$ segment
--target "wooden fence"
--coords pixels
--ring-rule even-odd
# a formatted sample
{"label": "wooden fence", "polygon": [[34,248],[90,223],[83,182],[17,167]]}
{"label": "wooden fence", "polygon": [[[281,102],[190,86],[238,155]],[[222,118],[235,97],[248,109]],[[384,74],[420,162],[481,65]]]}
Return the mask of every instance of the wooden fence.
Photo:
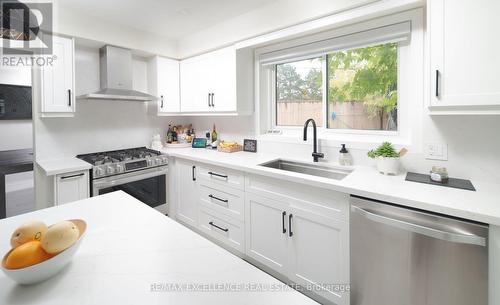
{"label": "wooden fence", "polygon": [[[362,103],[352,102],[336,103],[333,108],[336,114],[335,120],[329,114],[329,128],[344,129],[373,130],[386,130],[387,126],[388,114],[384,113],[381,115],[371,115],[367,111]],[[312,118],[315,120],[318,126],[323,126],[322,101],[279,101],[277,104],[277,126],[302,126],[307,119]]]}

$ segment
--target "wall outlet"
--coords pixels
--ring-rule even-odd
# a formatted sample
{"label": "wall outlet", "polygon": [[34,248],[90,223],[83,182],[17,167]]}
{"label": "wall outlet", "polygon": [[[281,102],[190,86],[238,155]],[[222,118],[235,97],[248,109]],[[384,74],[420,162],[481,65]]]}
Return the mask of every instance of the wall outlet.
{"label": "wall outlet", "polygon": [[440,160],[447,161],[448,159],[448,153],[447,144],[445,143],[427,143],[425,146],[425,157],[426,159],[435,160]]}

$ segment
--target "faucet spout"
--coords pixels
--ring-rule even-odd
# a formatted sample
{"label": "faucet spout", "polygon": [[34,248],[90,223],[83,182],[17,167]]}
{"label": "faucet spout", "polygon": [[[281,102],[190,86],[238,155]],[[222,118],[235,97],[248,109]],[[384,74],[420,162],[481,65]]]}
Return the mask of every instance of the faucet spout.
{"label": "faucet spout", "polygon": [[324,158],[324,154],[322,153],[317,152],[317,127],[315,122],[314,119],[310,118],[305,122],[303,132],[303,140],[307,142],[307,131],[309,123],[312,123],[313,129],[313,154],[312,152],[313,160],[314,162],[318,162],[319,157],[320,158]]}

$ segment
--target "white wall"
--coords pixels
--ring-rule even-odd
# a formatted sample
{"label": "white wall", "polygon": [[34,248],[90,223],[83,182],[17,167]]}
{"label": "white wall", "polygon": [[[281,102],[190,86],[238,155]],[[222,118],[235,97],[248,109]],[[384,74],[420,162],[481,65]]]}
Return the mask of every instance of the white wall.
{"label": "white wall", "polygon": [[[36,124],[37,128],[36,135],[36,159],[53,158],[59,156],[74,156],[79,154],[149,145],[153,134],[158,133],[165,137],[166,129],[172,118],[156,116],[156,103],[150,103],[127,101],[90,100],[77,99],[75,118],[37,118]],[[75,52],[76,96],[99,90],[99,54],[97,49],[82,47],[77,47]],[[141,91],[147,91],[147,63],[145,59],[134,58],[134,89]]]}
{"label": "white wall", "polygon": [[[0,151],[9,150],[31,148],[33,145],[33,127],[32,120],[0,120]],[[31,86],[31,71],[30,67],[17,67],[13,68],[5,67],[0,67],[0,84],[6,84],[27,86]]]}
{"label": "white wall", "polygon": [[[497,133],[500,128],[500,120],[496,116],[474,117],[440,117],[432,118],[426,115],[422,118],[424,125],[424,131],[423,144],[437,142],[448,144],[448,161],[426,160],[423,153],[410,151],[402,160],[406,170],[427,173],[434,164],[447,167],[451,177],[471,179],[478,181],[486,181],[500,183],[500,164],[498,154],[500,143]],[[306,143],[297,138],[297,143],[259,141],[259,151],[271,153],[283,153],[283,157],[310,158],[312,150],[312,142]],[[353,149],[348,147],[354,159],[355,165],[363,165],[374,166],[375,162],[366,156],[367,149]],[[340,143],[336,146],[326,146],[320,143],[320,151],[325,153],[325,162],[337,162]]]}
{"label": "white wall", "polygon": [[[405,170],[426,173],[435,165],[447,167],[451,177],[471,179],[477,181],[484,181],[500,183],[500,164],[499,160],[500,140],[498,133],[500,129],[500,119],[496,116],[444,116],[434,117],[424,114],[422,118],[423,134],[422,145],[429,143],[446,143],[448,147],[448,161],[426,160],[424,153],[411,151],[402,159]],[[201,132],[210,128],[215,122],[220,139],[241,141],[245,138],[256,138],[254,116],[245,117],[196,117],[189,118],[196,130]],[[311,158],[312,142],[303,142],[300,135],[296,138],[289,141],[278,141],[258,140],[258,146],[259,152],[277,154],[281,154],[286,158]],[[323,161],[337,163],[341,142],[326,145],[320,141],[320,151],[326,154]],[[366,155],[368,149],[354,149],[348,147],[356,165],[375,166],[375,162]]]}
{"label": "white wall", "polygon": [[94,17],[82,14],[79,12],[64,7],[64,0],[56,0],[54,7],[54,32],[80,38],[83,38],[104,43],[148,52],[169,57],[177,58],[177,42],[171,39],[160,37],[150,33],[130,28],[125,28]]}
{"label": "white wall", "polygon": [[378,0],[338,0],[334,1],[328,0],[279,0],[270,4],[228,20],[223,21],[213,26],[188,36],[180,40],[178,44],[178,54],[182,58],[224,45],[250,38],[323,16],[329,15],[333,13],[376,1]]}

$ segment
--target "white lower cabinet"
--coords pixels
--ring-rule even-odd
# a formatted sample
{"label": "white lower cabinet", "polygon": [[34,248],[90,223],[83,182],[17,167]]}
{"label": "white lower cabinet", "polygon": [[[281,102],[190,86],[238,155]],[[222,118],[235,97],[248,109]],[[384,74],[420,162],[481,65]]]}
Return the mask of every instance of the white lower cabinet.
{"label": "white lower cabinet", "polygon": [[313,288],[316,293],[338,304],[348,304],[348,294],[342,293],[349,283],[349,272],[348,239],[349,235],[348,230],[349,226],[347,222],[326,217],[292,205],[288,209],[291,222],[289,225],[291,229],[292,234],[289,245],[290,265],[288,269],[288,276],[292,282],[307,287]]}
{"label": "white lower cabinet", "polygon": [[297,284],[304,288],[305,293],[317,298],[320,302],[343,305],[349,304],[349,293],[344,291],[349,283],[349,244],[348,195],[336,192],[288,182],[277,179],[248,174],[238,171],[185,160],[176,159],[175,166],[177,188],[175,218],[230,250],[234,250],[268,272],[274,273],[281,279],[292,284]]}
{"label": "white lower cabinet", "polygon": [[55,205],[59,205],[75,201],[84,199],[89,198],[90,193],[89,180],[89,171],[77,171],[79,172],[74,172],[56,175],[55,178]]}
{"label": "white lower cabinet", "polygon": [[226,245],[243,253],[244,251],[244,226],[243,222],[238,221],[228,216],[202,206],[199,211],[199,229],[213,238]]}
{"label": "white lower cabinet", "polygon": [[246,255],[286,277],[292,282],[310,290],[336,304],[348,304],[348,293],[342,293],[349,283],[348,222],[321,215],[295,203],[283,202],[267,198],[254,194],[246,193]]}
{"label": "white lower cabinet", "polygon": [[196,227],[198,222],[198,192],[196,180],[196,165],[191,162],[180,160],[176,160],[176,169],[177,197],[175,211],[176,209],[176,219],[188,225]]}
{"label": "white lower cabinet", "polygon": [[287,224],[286,215],[287,204],[272,200],[252,194],[246,193],[246,200],[245,220],[246,230],[246,255],[282,274],[286,274],[289,254],[288,251]]}
{"label": "white lower cabinet", "polygon": [[199,181],[199,192],[200,204],[218,212],[240,221],[244,222],[244,193],[243,191],[217,185],[215,187],[210,183],[202,181]]}

